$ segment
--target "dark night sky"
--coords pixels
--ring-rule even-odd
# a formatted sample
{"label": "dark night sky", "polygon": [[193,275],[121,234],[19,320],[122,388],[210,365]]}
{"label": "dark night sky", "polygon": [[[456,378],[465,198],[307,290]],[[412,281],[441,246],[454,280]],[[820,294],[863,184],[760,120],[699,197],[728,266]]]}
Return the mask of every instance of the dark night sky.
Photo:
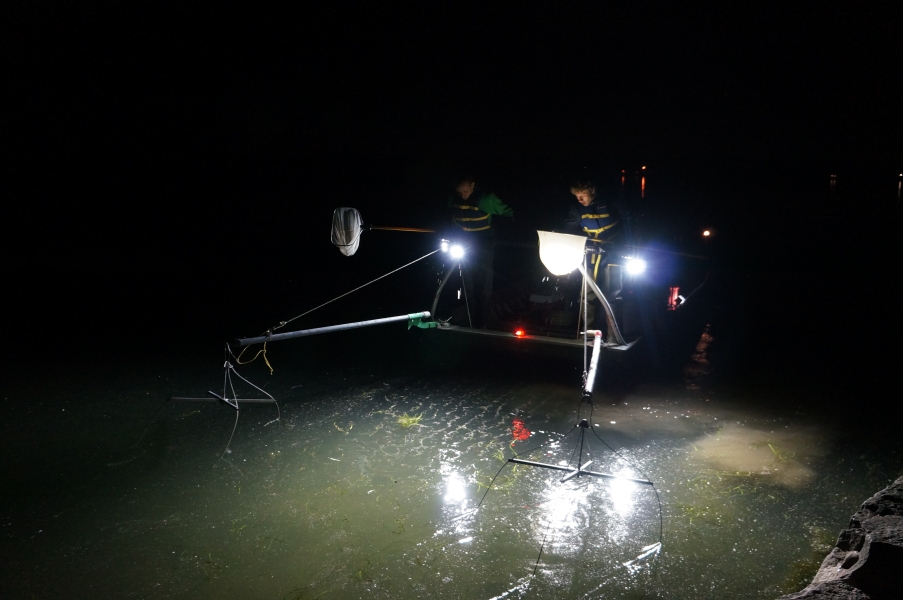
{"label": "dark night sky", "polygon": [[384,3],[308,3],[284,12],[207,2],[167,9],[154,4],[55,3],[14,8],[4,20],[4,136],[4,271],[6,279],[42,298],[58,272],[79,273],[81,285],[109,289],[125,275],[159,281],[188,277],[243,255],[256,264],[276,260],[286,245],[273,238],[322,236],[323,222],[335,206],[385,204],[416,207],[414,191],[446,165],[464,164],[513,178],[548,177],[579,164],[681,164],[770,163],[834,168],[838,165],[877,165],[891,172],[903,166],[903,113],[897,88],[903,77],[900,15],[878,8],[831,1],[806,7],[788,1],[767,9],[756,3],[709,6],[584,3],[569,7],[523,3],[442,3],[397,10]]}
{"label": "dark night sky", "polygon": [[901,123],[895,84],[901,80],[900,22],[892,14],[844,3],[821,4],[817,11],[789,4],[768,11],[759,6],[554,8],[489,3],[475,7],[457,3],[405,10],[337,3],[282,14],[258,9],[247,12],[211,4],[169,11],[57,4],[54,9],[29,9],[10,21],[14,33],[5,40],[7,81],[16,108],[8,114],[18,169],[55,171],[68,166],[101,173],[114,167],[150,171],[182,167],[190,171],[281,160],[296,165],[308,157],[403,158],[421,154],[514,155],[510,160],[538,160],[565,154],[613,159],[763,157],[792,161],[899,160]]}

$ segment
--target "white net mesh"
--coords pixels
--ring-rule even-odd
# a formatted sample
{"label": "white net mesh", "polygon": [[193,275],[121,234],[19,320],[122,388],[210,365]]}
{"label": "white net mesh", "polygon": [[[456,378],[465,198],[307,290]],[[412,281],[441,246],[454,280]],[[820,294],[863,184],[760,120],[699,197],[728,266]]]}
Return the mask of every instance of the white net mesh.
{"label": "white net mesh", "polygon": [[582,263],[586,236],[580,236],[542,231],[538,231],[540,244],[540,259],[549,271],[555,275],[564,275],[574,270]]}
{"label": "white net mesh", "polygon": [[349,256],[353,255],[357,251],[360,241],[360,237],[362,229],[362,220],[360,215],[356,208],[342,207],[335,209],[333,216],[331,235],[331,243],[337,247],[344,255]]}

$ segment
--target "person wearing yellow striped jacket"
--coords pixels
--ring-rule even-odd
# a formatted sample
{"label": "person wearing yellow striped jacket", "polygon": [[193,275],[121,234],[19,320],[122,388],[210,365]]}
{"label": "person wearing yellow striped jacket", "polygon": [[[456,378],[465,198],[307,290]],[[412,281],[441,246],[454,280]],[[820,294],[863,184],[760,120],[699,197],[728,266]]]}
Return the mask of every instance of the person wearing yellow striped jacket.
{"label": "person wearing yellow striped jacket", "polygon": [[[603,285],[605,268],[612,259],[613,252],[611,250],[620,236],[619,218],[615,210],[597,196],[595,186],[589,182],[577,182],[571,186],[571,192],[576,198],[578,206],[571,206],[565,224],[565,232],[577,235],[587,235],[589,247],[597,245],[608,251],[601,254],[592,254],[591,272],[593,279],[603,287],[603,292],[608,294]],[[595,309],[597,304],[595,294],[589,289],[588,294],[588,310],[587,321],[591,328],[605,329],[601,323],[594,324]]]}
{"label": "person wearing yellow striped jacket", "polygon": [[465,177],[458,182],[454,194],[450,195],[448,205],[452,215],[453,234],[456,240],[467,248],[464,271],[465,289],[472,307],[473,327],[485,327],[492,293],[495,231],[493,225],[493,217],[513,218],[514,213],[513,209],[500,200],[495,194],[481,189],[472,177]]}
{"label": "person wearing yellow striped jacket", "polygon": [[492,237],[492,216],[513,217],[513,209],[505,204],[493,193],[482,190],[471,176],[461,180],[456,187],[455,193],[449,197],[449,206],[452,210],[452,219],[455,230],[467,234],[481,234],[487,238]]}
{"label": "person wearing yellow striped jacket", "polygon": [[[580,182],[571,186],[571,193],[575,196],[579,206],[571,206],[565,224],[566,233],[578,235],[587,235],[590,247],[596,245],[604,247],[616,243],[620,232],[618,215],[615,210],[609,207],[607,203],[596,197],[596,187],[592,183]],[[600,260],[593,260],[593,266],[594,279],[598,279],[598,274],[603,270],[609,259],[604,253]]]}

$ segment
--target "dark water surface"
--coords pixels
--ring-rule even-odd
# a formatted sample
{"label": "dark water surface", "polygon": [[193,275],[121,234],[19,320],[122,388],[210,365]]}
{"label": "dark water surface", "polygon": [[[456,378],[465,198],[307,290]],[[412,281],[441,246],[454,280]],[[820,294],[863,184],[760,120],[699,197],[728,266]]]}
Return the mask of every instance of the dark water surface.
{"label": "dark water surface", "polygon": [[[793,220],[754,244],[755,228],[720,227],[743,241],[724,251],[713,274],[707,308],[689,330],[691,339],[666,348],[675,359],[655,368],[643,346],[603,361],[593,406],[579,403],[582,357],[553,362],[503,354],[472,356],[436,342],[435,332],[405,331],[402,324],[269,345],[272,376],[260,358],[239,372],[280,401],[245,405],[237,412],[224,404],[165,401],[223,390],[221,341],[310,306],[312,277],[262,294],[259,282],[219,274],[123,278],[116,291],[83,303],[90,324],[44,300],[43,336],[58,325],[71,333],[57,341],[7,346],[2,389],[0,555],[3,598],[772,598],[803,587],[860,503],[903,472],[900,437],[889,434],[896,395],[888,386],[898,353],[882,342],[898,330],[880,268],[862,259],[888,249],[883,241],[840,250],[835,233],[847,226]],[[516,454],[538,462],[574,464],[581,430],[573,425],[590,420],[583,450],[593,470],[652,480],[656,486],[584,477],[560,484],[561,473],[505,462]],[[301,326],[330,324],[397,313],[389,296],[369,295],[368,300]],[[365,280],[366,269],[321,284],[345,291]],[[85,276],[71,278],[62,289],[112,291]],[[24,287],[28,297],[47,298],[54,278],[34,276],[45,287]],[[261,394],[236,380],[240,396]]]}
{"label": "dark water surface", "polygon": [[[241,370],[280,401],[281,421],[273,405],[244,405],[227,453],[236,412],[222,404],[162,402],[169,396],[204,396],[208,389],[222,390],[222,374],[217,357],[165,358],[133,365],[111,362],[69,368],[50,379],[26,378],[5,389],[2,549],[7,597],[204,597],[297,598],[419,597],[472,598],[525,597],[772,598],[801,585],[862,501],[900,473],[900,442],[873,436],[867,421],[851,429],[846,410],[865,400],[854,395],[837,398],[830,388],[762,380],[749,385],[723,384],[718,380],[717,329],[707,328],[679,377],[617,381],[618,363],[605,362],[595,406],[579,405],[579,369],[526,370],[510,364],[479,374],[417,361],[401,347],[394,361],[373,337],[343,336],[338,344],[313,344],[317,357],[300,347],[270,351],[272,377],[258,362]],[[662,504],[649,486],[615,480],[582,478],[561,485],[560,473],[503,462],[517,453],[540,462],[573,464],[580,429],[572,430],[579,415],[595,425],[584,447],[596,470],[654,480]],[[532,433],[525,441],[512,437],[516,418]],[[659,541],[662,550],[638,560]]]}

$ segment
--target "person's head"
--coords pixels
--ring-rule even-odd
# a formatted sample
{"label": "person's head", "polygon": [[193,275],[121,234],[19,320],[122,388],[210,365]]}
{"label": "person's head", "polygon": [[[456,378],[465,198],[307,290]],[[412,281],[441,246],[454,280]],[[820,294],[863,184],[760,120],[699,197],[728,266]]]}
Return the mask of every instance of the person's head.
{"label": "person's head", "polygon": [[471,196],[475,188],[476,184],[473,177],[465,177],[459,181],[456,187],[456,192],[461,199],[466,200]]}
{"label": "person's head", "polygon": [[572,185],[570,190],[580,204],[585,207],[590,205],[595,198],[596,190],[594,184],[587,182],[579,182]]}

